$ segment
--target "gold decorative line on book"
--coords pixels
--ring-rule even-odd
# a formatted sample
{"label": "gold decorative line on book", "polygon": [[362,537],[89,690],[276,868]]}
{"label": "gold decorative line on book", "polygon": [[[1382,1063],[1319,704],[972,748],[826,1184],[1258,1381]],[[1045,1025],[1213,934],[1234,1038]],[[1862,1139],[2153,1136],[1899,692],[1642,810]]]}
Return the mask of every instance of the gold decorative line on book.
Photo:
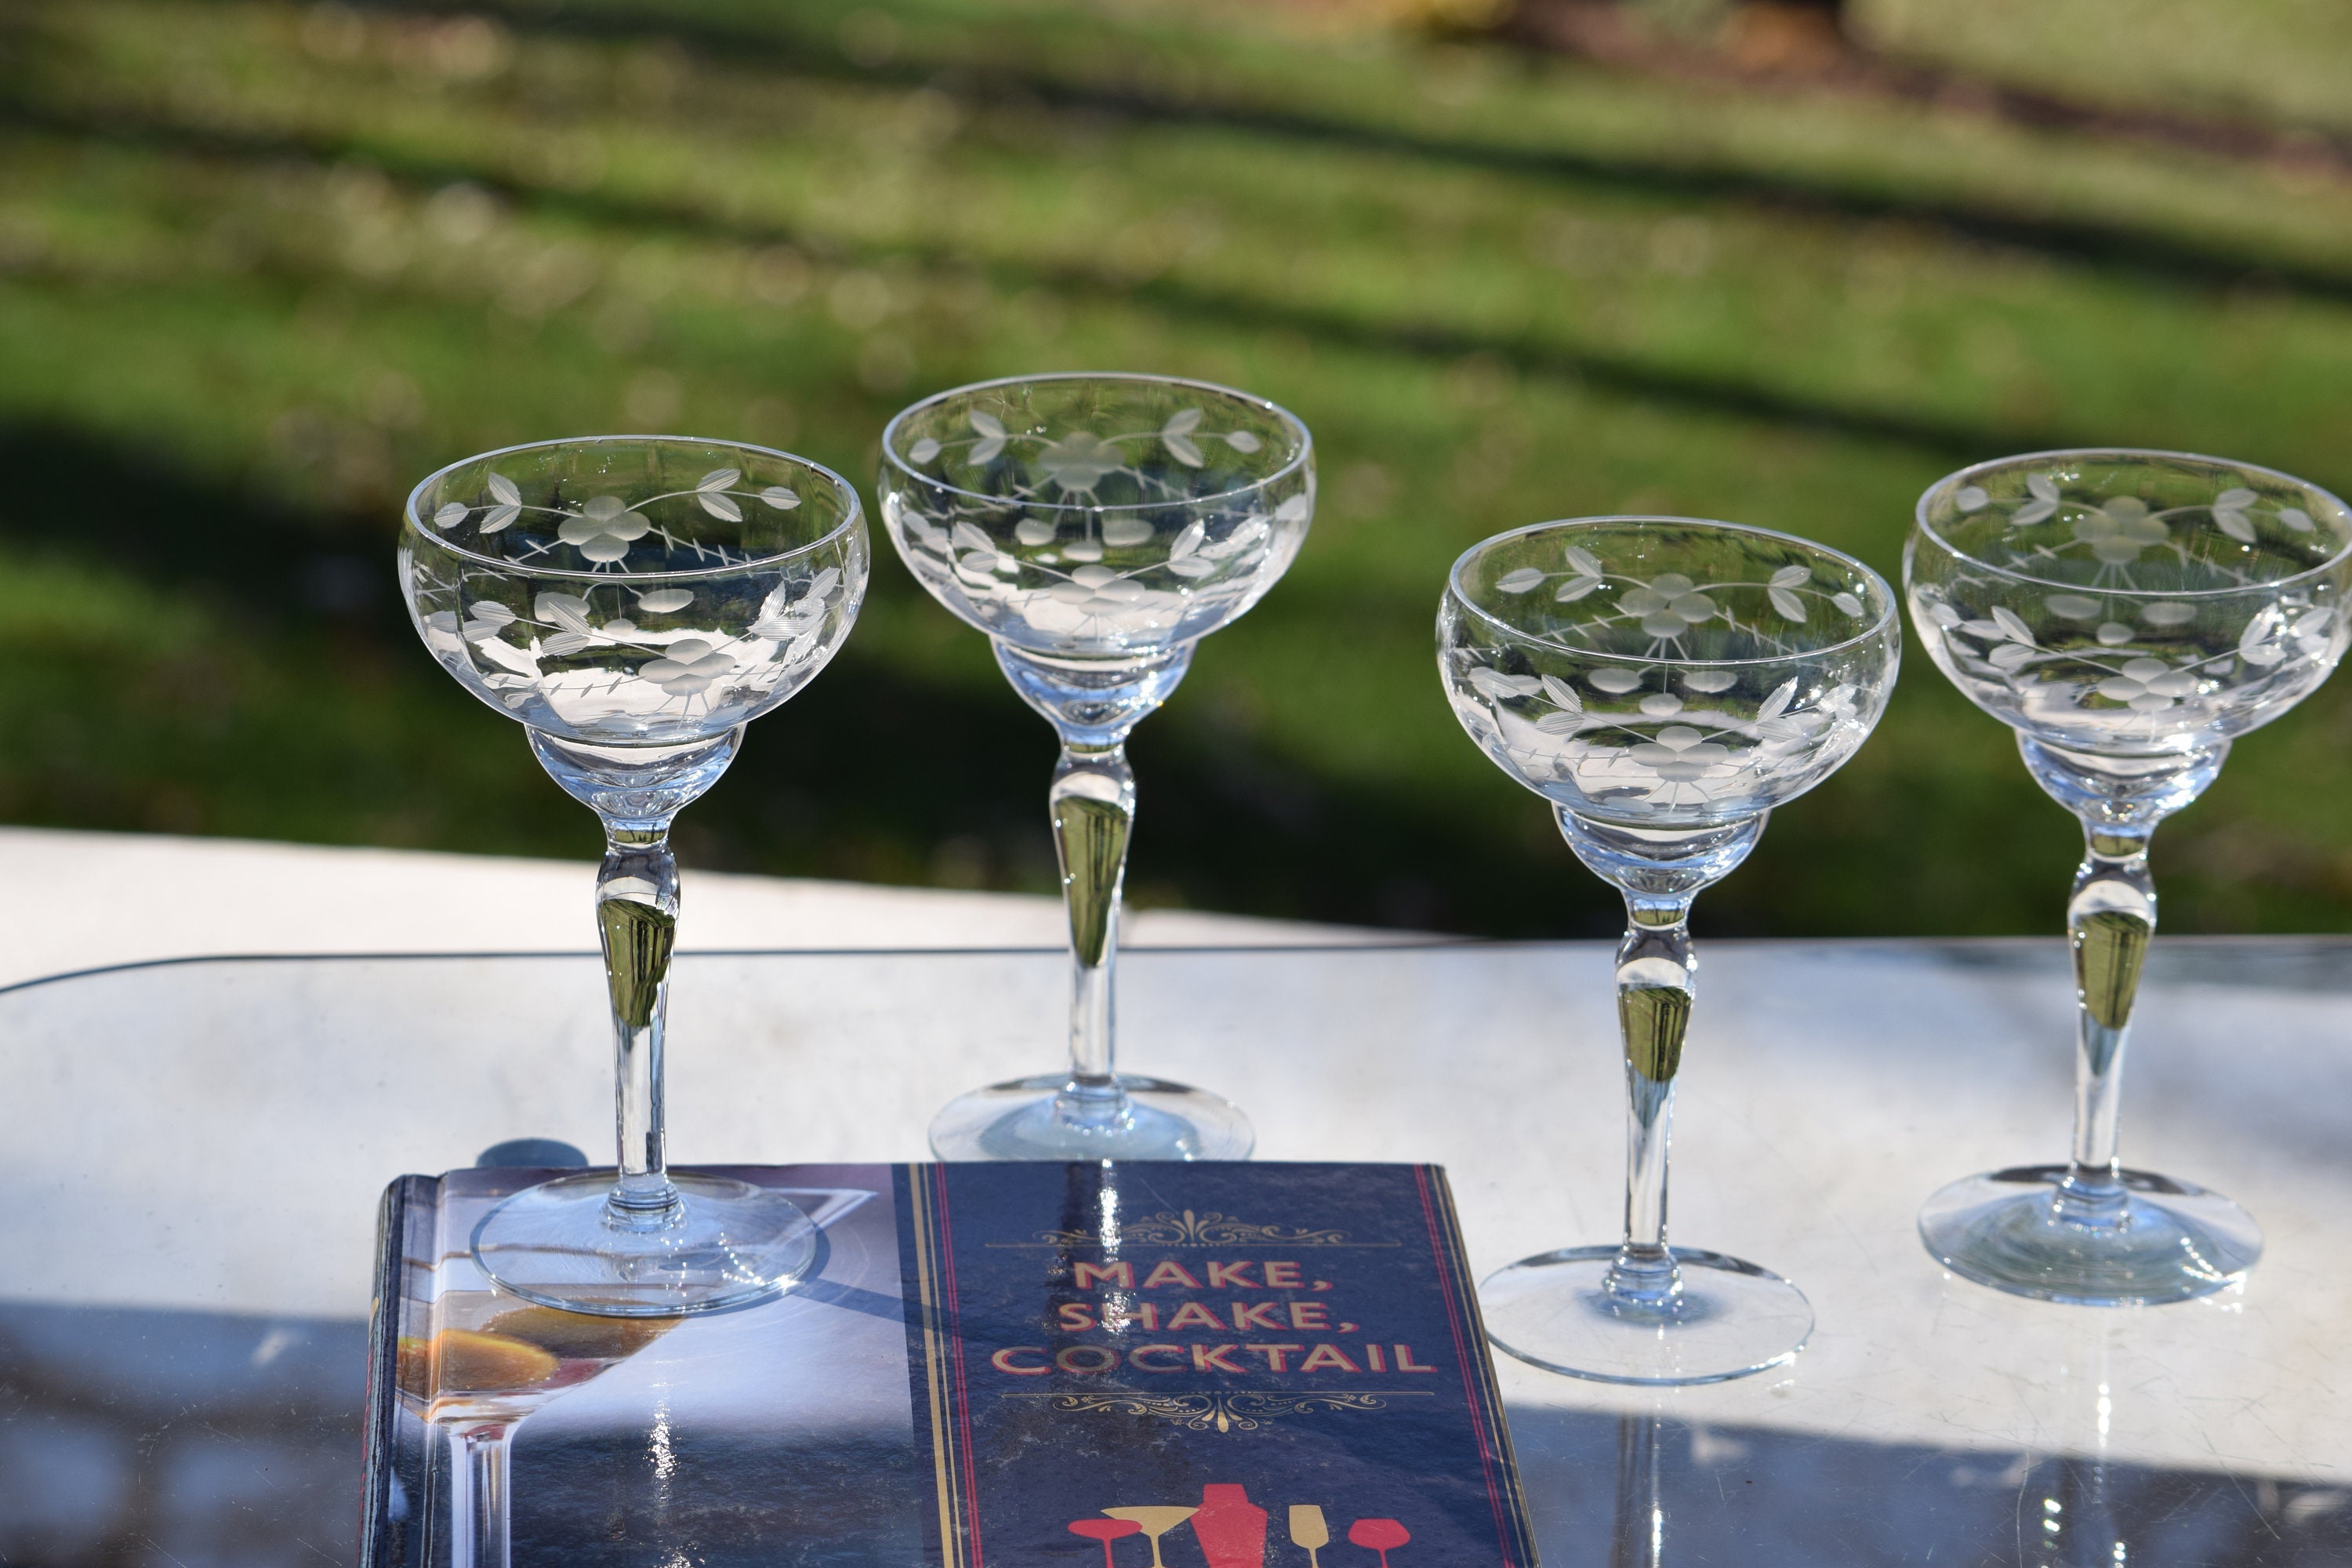
{"label": "gold decorative line on book", "polygon": [[944,1568],[961,1568],[964,1555],[958,1468],[950,1459],[955,1423],[950,1417],[945,1336],[939,1321],[934,1237],[923,1166],[910,1165],[905,1168],[916,1244],[917,1297],[920,1307],[924,1350],[924,1384],[931,1431],[935,1489]]}
{"label": "gold decorative line on book", "polygon": [[1145,1246],[1180,1247],[1274,1246],[1287,1247],[1395,1247],[1399,1243],[1384,1241],[1358,1242],[1339,1229],[1315,1229],[1246,1222],[1213,1210],[1197,1213],[1189,1208],[1178,1213],[1166,1211],[1118,1226],[1113,1235],[1099,1229],[1053,1229],[1037,1232],[1030,1242],[987,1242],[992,1247]]}
{"label": "gold decorative line on book", "polygon": [[1322,1411],[1373,1411],[1386,1408],[1389,1398],[1434,1396],[1429,1390],[1380,1390],[1340,1393],[1244,1391],[1167,1394],[1114,1392],[1094,1393],[1002,1393],[1001,1398],[1043,1401],[1055,1411],[1138,1415],[1166,1420],[1192,1430],[1253,1430],[1272,1419]]}

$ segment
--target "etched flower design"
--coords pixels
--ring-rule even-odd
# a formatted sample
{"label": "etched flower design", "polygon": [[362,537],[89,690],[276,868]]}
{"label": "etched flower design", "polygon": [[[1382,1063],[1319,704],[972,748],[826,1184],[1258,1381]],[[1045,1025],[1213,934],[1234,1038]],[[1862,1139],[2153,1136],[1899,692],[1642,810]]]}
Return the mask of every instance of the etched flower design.
{"label": "etched flower design", "polygon": [[702,694],[716,681],[734,672],[738,666],[734,656],[701,637],[688,637],[668,644],[660,657],[639,666],[638,677],[660,686],[668,696],[681,698]]}
{"label": "etched flower design", "polygon": [[2198,678],[2187,669],[2177,669],[2158,659],[2137,657],[2123,664],[2118,673],[2098,681],[2093,689],[2100,696],[2124,704],[2137,712],[2157,713],[2170,710],[2179,700],[2194,694],[2199,687]]}
{"label": "etched flower design", "polygon": [[632,544],[652,529],[652,521],[616,497],[594,497],[559,527],[557,537],[579,549],[587,559],[601,563],[614,563],[625,558]]}
{"label": "etched flower design", "polygon": [[[2294,506],[2266,505],[2256,490],[2239,485],[2222,489],[2209,501],[2155,510],[2140,497],[2068,498],[2053,474],[2029,475],[2024,498],[1997,502],[1982,486],[1964,486],[1953,492],[1954,506],[1966,516],[2005,505],[2016,542],[2010,553],[2012,563],[2050,556],[2080,546],[2105,569],[2120,571],[2137,564],[2148,549],[2168,548],[2187,561],[2192,534],[2206,522],[2239,545],[2252,546],[2261,541],[2258,520],[2266,517],[2289,534],[2311,535],[2317,527],[2308,511]],[[2064,521],[2067,537],[2055,544],[2040,524]],[[2226,567],[2226,555],[2212,563]]]}
{"label": "etched flower design", "polygon": [[1114,613],[1121,606],[1142,597],[1146,589],[1130,578],[1098,564],[1084,564],[1076,568],[1066,581],[1054,584],[1046,593],[1056,602],[1099,614]]}
{"label": "etched flower design", "polygon": [[[2073,538],[2088,547],[2094,557],[2105,565],[2121,566],[2136,563],[2144,550],[2170,542],[2170,530],[2161,517],[2151,514],[2145,501],[2129,496],[2110,498],[2072,523]],[[2236,520],[2245,527],[2242,515]]]}
{"label": "etched flower design", "polygon": [[[1651,655],[1682,654],[1682,639],[1718,618],[1730,628],[1769,635],[1777,624],[1809,622],[1813,603],[1824,602],[1848,619],[1862,620],[1867,610],[1859,595],[1842,588],[1823,589],[1813,583],[1811,569],[1798,563],[1780,567],[1761,582],[1700,583],[1682,573],[1664,573],[1646,578],[1615,572],[1586,548],[1567,546],[1560,572],[1523,565],[1502,574],[1494,586],[1505,595],[1527,595],[1558,580],[1551,597],[1558,603],[1586,605],[1581,616],[1556,622],[1544,638],[1566,648],[1601,646],[1594,636],[1630,624],[1650,639]],[[1764,602],[1744,619],[1732,602]],[[1624,679],[1628,672],[1612,670],[1593,678]],[[1602,595],[1612,584],[1619,588],[1612,601]]]}
{"label": "etched flower design", "polygon": [[1043,448],[1036,460],[1064,492],[1090,494],[1105,478],[1125,466],[1124,454],[1111,442],[1086,429],[1068,433]]}
{"label": "etched flower design", "polygon": [[646,512],[655,503],[690,496],[709,516],[730,523],[743,521],[743,499],[753,499],[776,510],[792,510],[802,503],[798,493],[783,485],[769,485],[752,495],[733,489],[742,477],[738,468],[723,468],[706,473],[691,489],[646,498],[633,504],[616,496],[592,497],[576,510],[525,503],[520,486],[507,476],[491,470],[483,480],[492,503],[481,508],[453,500],[437,508],[431,521],[444,531],[455,531],[479,511],[475,526],[478,535],[499,534],[527,512],[561,519],[552,540],[514,556],[517,561],[530,561],[559,542],[572,545],[597,567],[624,563],[635,543],[651,532],[675,550],[688,552],[709,564],[724,565],[735,560],[730,550],[697,540],[687,540],[656,524]]}
{"label": "etched flower design", "polygon": [[1733,753],[1727,746],[1709,741],[1702,731],[1687,725],[1670,725],[1657,732],[1650,741],[1632,746],[1629,758],[1645,768],[1662,782],[1649,798],[1659,804],[1679,804],[1685,793],[1696,799],[1707,798],[1706,782],[1710,775],[1728,771],[1734,766]]}
{"label": "etched flower design", "polygon": [[[1119,473],[1132,479],[1141,500],[1175,499],[1184,494],[1184,486],[1141,465],[1153,449],[1184,469],[1203,469],[1208,460],[1203,443],[1221,442],[1235,453],[1251,456],[1263,448],[1262,439],[1250,430],[1203,431],[1204,409],[1193,405],[1173,411],[1159,427],[1107,434],[1084,428],[1060,432],[1009,429],[996,415],[975,409],[965,415],[971,435],[946,439],[927,435],[910,443],[905,454],[916,465],[931,465],[960,446],[963,462],[975,468],[993,464],[1015,449],[1031,448],[1029,458],[1043,476],[1036,484],[1027,483],[1018,468],[992,475],[990,488],[1013,499],[1026,499],[1046,484],[1061,495],[1092,499],[1104,481]],[[1052,525],[1040,523],[1032,532],[1041,532]],[[1045,543],[1047,536],[1025,542]]]}
{"label": "etched flower design", "polygon": [[1654,638],[1676,639],[1719,614],[1717,603],[1699,589],[1694,580],[1681,574],[1667,573],[1653,578],[1645,584],[1628,589],[1618,597],[1617,606],[1622,613],[1640,617],[1642,629]]}

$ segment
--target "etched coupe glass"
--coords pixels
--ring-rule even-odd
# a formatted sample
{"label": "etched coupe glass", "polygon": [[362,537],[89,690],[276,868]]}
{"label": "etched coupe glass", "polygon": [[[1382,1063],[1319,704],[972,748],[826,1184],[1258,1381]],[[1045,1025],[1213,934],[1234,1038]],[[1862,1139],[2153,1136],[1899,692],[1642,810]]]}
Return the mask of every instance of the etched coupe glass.
{"label": "etched coupe glass", "polygon": [[1927,1249],[1956,1273],[2014,1294],[2096,1306],[2158,1303],[2201,1296],[2242,1278],[2263,1249],[2259,1227],[2236,1203],[2198,1186],[2119,1164],[2116,1121],[2128,1026],[2158,906],[2147,855],[2156,825],[2194,800],[2218,775],[2232,739],[2282,714],[2327,678],[2347,644],[2341,600],[2352,571],[2352,519],[2336,498],[2284,474],[2215,458],[2157,452],[2083,449],[2000,459],[1948,476],[1922,496],[1906,556],[1906,586],[1915,626],[1936,664],[1971,701],[2013,729],[2030,773],[2084,825],[2087,848],[2066,908],[2079,995],[2074,1144],[2067,1163],[2000,1170],[1949,1184],[1929,1199],[1918,1220]]}
{"label": "etched coupe glass", "polygon": [[1669,1121],[1694,996],[1687,917],[1696,894],[1738,868],[1760,837],[1769,809],[1811,789],[1853,755],[1879,718],[1898,670],[1900,632],[1892,592],[1874,572],[1840,553],[1790,536],[1727,523],[1665,517],[1618,517],[1549,523],[1489,539],[1454,563],[1438,617],[1438,668],[1463,728],[1505,772],[1548,800],[1575,855],[1623,895],[1630,921],[1615,968],[1629,1104],[1627,1199],[1622,1240],[1531,1256],[1496,1272],[1480,1287],[1486,1328],[1500,1349],[1547,1369],[1608,1382],[1667,1385],[1723,1381],[1790,1360],[1809,1338],[1813,1314],[1801,1291],[1778,1275],[1733,1257],[1666,1244]]}
{"label": "etched coupe glass", "polygon": [[860,503],[846,481],[808,460],[751,447],[677,438],[616,437],[551,442],[469,458],[426,479],[410,496],[398,554],[402,587],[425,645],[469,692],[525,726],[535,755],[562,789],[598,813],[607,842],[594,897],[616,1044],[618,1168],[561,1178],[517,1194],[486,1216],[475,1237],[475,1258],[496,1283],[533,1302],[593,1314],[658,1317],[751,1300],[798,1278],[814,1253],[814,1230],[789,1198],[736,1180],[667,1171],[663,1104],[665,1012],[679,893],[668,834],[676,815],[719,779],[739,749],[744,723],[785,701],[826,663],[849,632],[867,583],[868,554]]}
{"label": "etched coupe glass", "polygon": [[1112,984],[1121,886],[1136,796],[1123,742],[1182,680],[1197,641],[1255,605],[1297,554],[1311,521],[1315,493],[1310,437],[1299,420],[1260,398],[1202,383],[1137,375],[1073,374],[1003,380],[947,392],[900,412],[885,432],[878,487],[886,530],[912,573],[946,608],[990,636],[998,663],[1022,699],[1052,723],[1063,744],[1048,799],[1070,923],[1074,979],[1067,1069],[976,1089],[950,1103],[931,1123],[930,1146],[943,1159],[1232,1159],[1248,1154],[1255,1133],[1238,1108],[1202,1089],[1116,1071]]}

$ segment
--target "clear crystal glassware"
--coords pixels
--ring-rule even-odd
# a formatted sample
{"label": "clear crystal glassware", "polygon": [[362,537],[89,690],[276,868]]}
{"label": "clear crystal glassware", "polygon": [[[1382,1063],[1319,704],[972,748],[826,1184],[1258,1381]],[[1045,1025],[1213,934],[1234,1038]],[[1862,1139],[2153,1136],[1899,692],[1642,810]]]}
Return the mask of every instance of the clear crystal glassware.
{"label": "clear crystal glassware", "polygon": [[1918,1226],[1928,1250],[1957,1274],[2014,1294],[2089,1305],[2151,1304],[2196,1298],[2242,1278],[2263,1249],[2253,1219],[2221,1194],[2119,1164],[2117,1133],[2121,1076],[2137,986],[2157,918],[2147,846],[2157,824],[2195,799],[2217,777],[2233,738],[2282,714],[2326,679],[2347,645],[2341,599],[2352,573],[2352,517],[2336,497],[2284,474],[2212,458],[2152,451],[2077,449],[2005,458],[1953,473],[1922,495],[1906,554],[1906,586],[1915,626],[1937,668],[1976,705],[2014,729],[2029,773],[2084,825],[2087,847],[2066,909],[2079,995],[2074,1140],[2068,1162],[1994,1171],[1945,1186],[1922,1209]]}
{"label": "clear crystal glassware", "polygon": [[916,577],[946,608],[990,636],[1000,666],[1020,697],[1052,723],[1063,744],[1048,799],[1070,923],[1074,979],[1067,1069],[975,1089],[948,1104],[931,1124],[931,1148],[946,1159],[1223,1159],[1246,1156],[1255,1134],[1239,1109],[1205,1090],[1116,1071],[1112,984],[1121,886],[1136,796],[1124,741],[1183,679],[1198,639],[1250,609],[1294,560],[1311,521],[1316,489],[1310,437],[1297,418],[1258,397],[1199,382],[1140,375],[1084,374],[1007,379],[949,391],[901,411],[885,432],[878,488],[886,531]]}
{"label": "clear crystal glassware", "polygon": [[1791,536],[1733,524],[1669,517],[1610,517],[1546,523],[1484,541],[1454,563],[1437,617],[1438,668],[1459,722],[1502,769],[1549,801],[1574,854],[1623,895],[1630,921],[1615,969],[1629,1105],[1626,1211],[1622,1241],[1531,1256],[1494,1273],[1480,1287],[1486,1328],[1499,1348],[1546,1369],[1612,1383],[1681,1385],[1735,1378],[1789,1360],[1803,1346],[1814,1320],[1802,1293],[1778,1275],[1736,1258],[1666,1244],[1667,1158],[1672,1106],[1693,1002],[1694,961],[1686,921],[1695,896],[1738,867],[1759,841],[1770,809],[1816,785],[1858,750],[1880,716],[1897,673],[1901,638],[1893,593],[1875,573],[1838,552]]}
{"label": "clear crystal glassware", "polygon": [[677,813],[717,782],[738,751],[744,723],[786,700],[826,663],[848,634],[865,591],[870,560],[859,500],[845,480],[804,458],[738,444],[668,437],[614,437],[548,442],[467,458],[425,479],[408,499],[398,561],[402,587],[425,645],[469,692],[525,726],[535,756],[562,788],[599,815],[607,844],[594,894],[616,1044],[618,1168],[564,1177],[516,1194],[485,1217],[475,1237],[476,1258],[497,1284],[534,1302],[592,1314],[663,1316],[749,1300],[793,1281],[814,1255],[808,1218],[785,1196],[733,1179],[667,1171],[663,1101],[665,1009],[679,893],[668,834]]}

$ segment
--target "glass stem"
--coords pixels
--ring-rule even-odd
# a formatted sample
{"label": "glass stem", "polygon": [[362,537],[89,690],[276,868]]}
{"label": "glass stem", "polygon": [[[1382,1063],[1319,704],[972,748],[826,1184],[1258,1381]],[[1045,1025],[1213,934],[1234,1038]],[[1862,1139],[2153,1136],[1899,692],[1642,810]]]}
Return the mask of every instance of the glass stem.
{"label": "glass stem", "polygon": [[2078,997],[2074,1131],[2069,1173],[2061,1189],[2061,1203],[2070,1217],[2088,1222],[2119,1215],[2127,1203],[2117,1151],[2121,1083],[2131,1016],[2147,952],[2157,924],[2157,899],[2147,860],[2149,830],[2118,831],[2086,823],[2086,855],[2076,875],[2068,906],[2068,924]]}
{"label": "glass stem", "polygon": [[1696,963],[1686,921],[1695,895],[1740,865],[1762,835],[1766,816],[1697,830],[1639,828],[1586,819],[1560,807],[1556,813],[1564,836],[1581,861],[1624,894],[1630,923],[1617,955],[1618,1005],[1628,1090],[1627,1186],[1623,1237],[1606,1286],[1615,1309],[1626,1315],[1663,1319],[1675,1312],[1683,1288],[1666,1237],[1668,1162],[1674,1090],[1692,1007]]}
{"label": "glass stem", "polygon": [[615,1040],[617,1180],[606,1204],[606,1224],[635,1230],[660,1229],[682,1218],[682,1201],[665,1167],[664,1038],[667,983],[674,949],[679,900],[677,863],[667,838],[677,814],[720,778],[740,744],[740,726],[709,741],[664,747],[592,746],[532,731],[531,744],[542,765],[565,791],[597,811],[607,844],[596,887],[595,907]]}
{"label": "glass stem", "polygon": [[2157,922],[2157,894],[2148,866],[2149,839],[2160,821],[2195,799],[2217,776],[2228,750],[2226,743],[2200,752],[2137,758],[2102,757],[2050,747],[2021,736],[2021,750],[2038,784],[2079,818],[2087,847],[2066,908],[2078,1002],[2074,1131],[2068,1173],[2055,1190],[2057,1217],[2095,1228],[2127,1225],[2131,1204],[2118,1154],[2119,1110],[2129,1026],[2144,965]]}
{"label": "glass stem", "polygon": [[1628,1095],[1627,1181],[1623,1238],[1610,1278],[1611,1292],[1627,1302],[1663,1310],[1680,1289],[1678,1275],[1666,1245],[1668,1159],[1675,1085],[1693,1002],[1695,964],[1686,924],[1691,899],[1653,899],[1628,893],[1629,929],[1618,950],[1616,972],[1618,1009]]}
{"label": "glass stem", "polygon": [[469,1422],[449,1426],[451,1568],[509,1568],[509,1489],[511,1422]]}
{"label": "glass stem", "polygon": [[1112,984],[1124,869],[1135,809],[1134,780],[1121,744],[1097,749],[1064,745],[1048,797],[1071,936],[1074,983],[1070,1026],[1070,1098],[1083,1103],[1117,1100]]}
{"label": "glass stem", "polygon": [[607,845],[596,891],[597,921],[605,964],[615,1044],[617,1184],[608,1202],[608,1219],[635,1229],[660,1223],[676,1210],[678,1194],[667,1176],[664,1058],[667,994],[678,908],[677,864],[667,839],[667,825],[606,823]]}
{"label": "glass stem", "polygon": [[1129,1101],[1115,1072],[1113,987],[1121,890],[1136,801],[1123,744],[1136,724],[1166,700],[1188,671],[1193,647],[1188,643],[1135,658],[1078,659],[1052,657],[998,642],[993,647],[1000,667],[1021,699],[1052,723],[1063,744],[1048,798],[1072,940],[1073,973],[1069,1078],[1057,1100],[1058,1114],[1079,1121],[1114,1121],[1128,1115]]}

